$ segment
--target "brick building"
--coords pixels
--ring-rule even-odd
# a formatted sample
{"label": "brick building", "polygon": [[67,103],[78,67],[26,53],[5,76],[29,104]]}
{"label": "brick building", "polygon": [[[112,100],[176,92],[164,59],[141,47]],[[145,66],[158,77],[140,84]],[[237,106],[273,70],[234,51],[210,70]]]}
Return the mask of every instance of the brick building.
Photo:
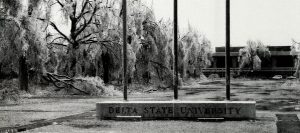
{"label": "brick building", "polygon": [[[261,69],[262,70],[254,71],[249,70],[251,69],[245,68],[242,70],[242,74],[253,75],[268,77],[273,76],[279,74],[285,76],[290,76],[295,72],[294,65],[297,60],[298,59],[294,56],[290,55],[290,46],[268,46],[269,49],[271,53],[271,57],[267,60],[262,60]],[[204,74],[206,75],[213,74],[211,73],[219,74],[221,77],[225,75],[225,47],[216,47],[215,50],[216,52],[212,54],[213,58],[212,64],[210,68],[203,69]],[[239,50],[244,47],[231,47],[230,52],[231,59],[230,61],[231,73],[234,73],[233,74],[237,72],[239,68],[239,64],[238,60],[239,56]]]}

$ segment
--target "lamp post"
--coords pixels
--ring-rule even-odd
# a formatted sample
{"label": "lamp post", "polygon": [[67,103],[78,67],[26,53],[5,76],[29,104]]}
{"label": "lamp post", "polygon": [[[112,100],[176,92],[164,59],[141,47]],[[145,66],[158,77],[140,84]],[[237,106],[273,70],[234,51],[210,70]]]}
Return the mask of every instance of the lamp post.
{"label": "lamp post", "polygon": [[230,0],[226,0],[226,55],[225,59],[226,71],[226,100],[230,100],[230,65],[231,61],[230,60]]}

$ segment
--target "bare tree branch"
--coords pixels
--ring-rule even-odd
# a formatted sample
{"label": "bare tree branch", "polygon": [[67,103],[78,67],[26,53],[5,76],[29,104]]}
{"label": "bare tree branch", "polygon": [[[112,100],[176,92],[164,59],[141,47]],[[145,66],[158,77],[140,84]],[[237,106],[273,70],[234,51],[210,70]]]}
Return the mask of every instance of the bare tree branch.
{"label": "bare tree branch", "polygon": [[56,0],[56,1],[63,9],[64,5],[59,1],[61,0]]}
{"label": "bare tree branch", "polygon": [[88,40],[82,41],[79,43],[84,44],[97,43],[98,41],[97,40],[89,39]]}
{"label": "bare tree branch", "polygon": [[91,12],[90,11],[84,12],[84,11],[86,7],[89,2],[89,0],[85,0],[85,1],[82,7],[81,12],[77,18],[78,19],[79,19],[87,13]]}
{"label": "bare tree branch", "polygon": [[80,29],[86,25],[87,25],[87,21],[85,17],[82,17],[84,22],[82,22],[84,23],[80,25],[77,29]]}
{"label": "bare tree branch", "polygon": [[[62,75],[58,75],[51,73],[46,73],[46,76],[43,76],[45,80],[47,80],[49,82],[53,83],[54,86],[58,88],[59,88],[59,90],[64,88],[69,87],[74,89],[80,92],[85,94],[89,94],[89,93],[78,88],[73,85],[72,82],[76,81],[74,80],[80,80],[78,79],[73,79],[67,76]],[[61,83],[65,85],[63,86],[59,86],[58,83]],[[63,77],[65,79],[59,79]],[[72,83],[67,83],[70,82]]]}
{"label": "bare tree branch", "polygon": [[295,44],[300,44],[300,43],[296,41],[293,39],[292,38],[292,42]]}
{"label": "bare tree branch", "polygon": [[89,37],[95,33],[91,33],[87,35],[86,35],[81,38],[75,41],[81,42],[79,41],[81,41],[88,38],[91,39]]}
{"label": "bare tree branch", "polygon": [[97,10],[97,6],[95,4],[94,10],[88,22],[83,25],[81,29],[78,30],[75,34],[75,36],[77,36],[84,31],[86,27],[90,24]]}
{"label": "bare tree branch", "polygon": [[60,31],[56,25],[52,22],[50,22],[50,24],[62,37],[70,43],[72,44],[73,43],[65,34]]}
{"label": "bare tree branch", "polygon": [[92,11],[88,11],[84,12],[79,13],[81,14],[75,19],[81,20],[79,19],[81,18],[86,14],[90,13]]}
{"label": "bare tree branch", "polygon": [[58,37],[54,39],[48,44],[51,44],[55,42],[56,40],[60,39],[64,39],[64,37]]}
{"label": "bare tree branch", "polygon": [[68,45],[60,43],[49,43],[52,44],[62,46],[67,47]]}
{"label": "bare tree branch", "polygon": [[75,20],[76,18],[76,12],[77,6],[77,2],[76,2],[72,5],[73,11],[73,16]]}

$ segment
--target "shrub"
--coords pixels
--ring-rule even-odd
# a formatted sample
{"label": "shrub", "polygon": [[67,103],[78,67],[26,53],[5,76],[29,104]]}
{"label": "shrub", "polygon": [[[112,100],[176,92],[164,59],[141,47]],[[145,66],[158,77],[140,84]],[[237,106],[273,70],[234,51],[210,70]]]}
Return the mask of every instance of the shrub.
{"label": "shrub", "polygon": [[0,83],[0,104],[15,104],[19,103],[20,99],[20,94],[18,88],[18,83],[17,79],[13,79],[11,80],[5,80]]}
{"label": "shrub", "polygon": [[108,86],[104,84],[103,80],[99,77],[97,76],[95,77],[81,77],[75,78],[79,80],[77,81],[76,81],[74,86],[77,87],[82,90],[90,94],[91,95],[111,96],[120,96],[122,93],[114,88],[114,86],[108,85]]}

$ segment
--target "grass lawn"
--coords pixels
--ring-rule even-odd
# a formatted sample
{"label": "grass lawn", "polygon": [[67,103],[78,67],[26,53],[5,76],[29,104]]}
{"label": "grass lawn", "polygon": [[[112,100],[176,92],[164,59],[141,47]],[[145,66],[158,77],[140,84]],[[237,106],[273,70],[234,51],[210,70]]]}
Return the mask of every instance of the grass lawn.
{"label": "grass lawn", "polygon": [[[90,111],[90,114],[82,117],[75,117],[57,122],[54,122],[49,125],[40,127],[25,131],[26,132],[139,132],[191,132],[216,133],[223,132],[236,133],[247,132],[252,133],[271,132],[269,133],[277,132],[276,121],[277,121],[276,114],[294,113],[300,116],[300,85],[298,81],[283,80],[279,81],[271,80],[233,80],[231,86],[231,100],[255,100],[257,103],[257,120],[245,121],[222,121],[218,122],[184,121],[169,121],[165,120],[155,121],[126,121],[96,120],[95,113],[95,103],[100,101],[111,100],[122,100],[122,96],[114,97],[85,97],[81,96],[67,97],[24,97],[21,104],[13,105],[0,105],[0,128],[23,125],[45,121]],[[225,94],[224,81],[219,80],[215,81],[211,81],[199,82],[195,81],[183,84],[186,86],[179,90],[179,99],[182,100],[225,100]],[[131,93],[128,100],[173,100],[173,94],[172,90],[165,90],[163,91],[153,91],[145,93]]]}

